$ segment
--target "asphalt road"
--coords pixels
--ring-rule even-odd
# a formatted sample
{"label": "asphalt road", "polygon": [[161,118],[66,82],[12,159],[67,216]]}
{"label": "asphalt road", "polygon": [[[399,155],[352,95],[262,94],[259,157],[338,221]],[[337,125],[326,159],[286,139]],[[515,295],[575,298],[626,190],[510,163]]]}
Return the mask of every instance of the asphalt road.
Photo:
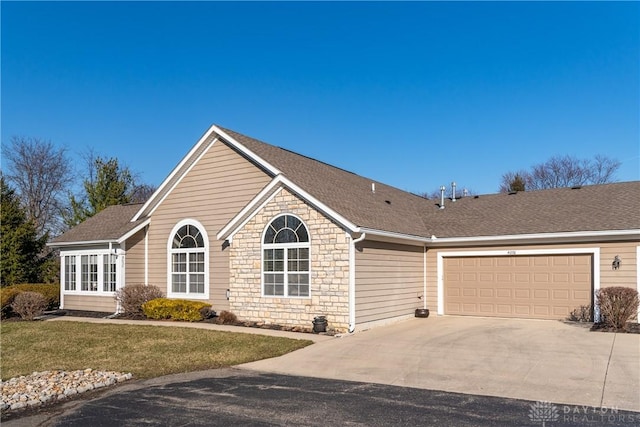
{"label": "asphalt road", "polygon": [[123,386],[67,405],[65,409],[44,411],[36,417],[18,419],[8,422],[8,426],[136,426],[396,426],[542,426],[544,420],[547,426],[631,426],[640,424],[640,413],[559,405],[534,409],[535,402],[494,397],[478,396],[375,384],[267,374],[237,369],[223,369],[199,373],[170,376]]}

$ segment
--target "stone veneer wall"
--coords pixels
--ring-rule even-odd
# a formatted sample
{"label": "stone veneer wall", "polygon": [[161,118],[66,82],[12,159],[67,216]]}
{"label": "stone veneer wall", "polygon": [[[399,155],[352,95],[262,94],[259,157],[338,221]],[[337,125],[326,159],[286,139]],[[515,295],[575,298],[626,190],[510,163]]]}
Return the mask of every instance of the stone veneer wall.
{"label": "stone veneer wall", "polygon": [[[335,328],[336,332],[345,332],[348,328],[349,243],[345,231],[328,219],[322,214],[283,188],[279,193],[238,232],[234,235],[230,250],[230,310],[242,320],[263,322],[270,324],[310,327],[315,316],[326,315],[329,328]],[[309,231],[311,246],[310,298],[278,298],[262,296],[261,263],[261,240],[265,227],[276,216],[285,213],[294,214],[303,220]]]}

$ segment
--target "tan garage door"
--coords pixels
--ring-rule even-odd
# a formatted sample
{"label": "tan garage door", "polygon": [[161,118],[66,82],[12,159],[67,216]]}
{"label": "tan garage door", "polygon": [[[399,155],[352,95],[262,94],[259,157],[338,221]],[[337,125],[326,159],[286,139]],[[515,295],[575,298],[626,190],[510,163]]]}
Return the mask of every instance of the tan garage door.
{"label": "tan garage door", "polygon": [[591,255],[553,255],[549,256],[463,257],[444,258],[444,292],[445,314],[550,319],[564,319],[578,306],[591,304],[592,282]]}

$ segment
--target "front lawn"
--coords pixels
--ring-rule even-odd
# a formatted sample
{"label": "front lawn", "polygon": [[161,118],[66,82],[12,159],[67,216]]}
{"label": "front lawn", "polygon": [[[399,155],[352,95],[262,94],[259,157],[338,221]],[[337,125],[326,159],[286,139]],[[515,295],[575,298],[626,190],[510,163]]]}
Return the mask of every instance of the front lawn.
{"label": "front lawn", "polygon": [[98,324],[75,322],[1,322],[0,327],[0,348],[1,376],[3,380],[37,371],[91,369],[134,373],[135,378],[148,378],[177,373],[225,367],[282,355],[309,345],[312,341],[248,334],[213,331],[187,328],[132,325]]}

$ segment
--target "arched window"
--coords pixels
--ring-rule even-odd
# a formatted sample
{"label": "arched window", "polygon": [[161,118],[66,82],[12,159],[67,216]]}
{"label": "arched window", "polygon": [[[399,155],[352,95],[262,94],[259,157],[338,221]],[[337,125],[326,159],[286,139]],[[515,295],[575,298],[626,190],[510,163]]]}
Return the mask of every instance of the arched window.
{"label": "arched window", "polygon": [[208,298],[208,241],[203,227],[193,221],[184,221],[175,226],[169,244],[169,282],[168,297]]}
{"label": "arched window", "polygon": [[310,293],[310,248],[309,237],[307,229],[300,219],[291,215],[281,215],[272,220],[264,231],[263,246],[263,296],[295,297],[308,297]]}

